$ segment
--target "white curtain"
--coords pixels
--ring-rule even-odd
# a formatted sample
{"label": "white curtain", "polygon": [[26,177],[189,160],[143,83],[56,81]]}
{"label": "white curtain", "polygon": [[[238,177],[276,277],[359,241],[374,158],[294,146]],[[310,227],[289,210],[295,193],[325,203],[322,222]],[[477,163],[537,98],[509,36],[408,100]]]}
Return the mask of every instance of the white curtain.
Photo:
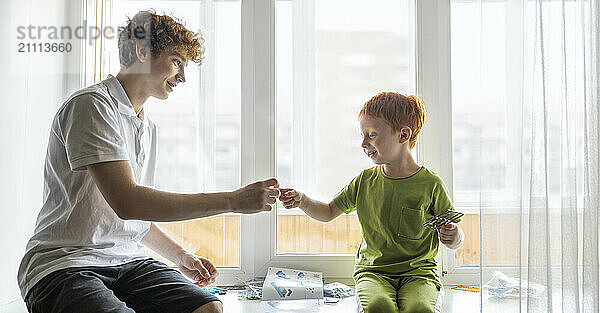
{"label": "white curtain", "polygon": [[[600,2],[596,0],[546,0],[464,1],[452,0],[453,34],[453,53],[476,56],[468,60],[453,55],[453,94],[455,141],[460,145],[462,136],[477,137],[477,144],[458,148],[469,148],[473,161],[465,172],[472,176],[455,175],[455,200],[458,206],[470,202],[479,214],[479,228],[480,247],[481,312],[599,312],[599,246],[598,241],[600,194],[599,98],[600,49]],[[477,113],[469,113],[465,103],[476,98],[487,112],[487,123],[465,135],[456,131],[465,117],[473,119]],[[459,32],[461,27],[471,32],[469,39]],[[468,86],[460,82],[462,78],[475,83]],[[466,184],[460,180],[471,179],[479,183]],[[464,71],[473,75],[460,76]],[[501,171],[493,171],[500,165]],[[511,292],[511,284],[517,287]]]}
{"label": "white curtain", "polygon": [[[79,75],[76,68],[71,67],[73,62],[77,63],[77,52],[80,47],[77,40],[69,40],[47,39],[48,32],[47,28],[41,33],[46,39],[38,39],[37,26],[75,27],[66,17],[73,11],[77,12],[80,8],[74,1],[62,0],[43,1],[39,0],[12,0],[0,2],[0,40],[2,44],[0,55],[2,62],[2,79],[0,85],[0,171],[0,228],[3,232],[0,236],[0,250],[2,254],[0,261],[0,311],[9,303],[20,299],[16,276],[18,267],[24,252],[27,241],[33,232],[35,221],[42,204],[43,168],[45,154],[51,121],[61,101],[69,92],[78,87]],[[65,43],[69,41],[72,45],[72,52],[33,52],[32,43]],[[23,38],[19,38],[18,27],[25,27],[34,26],[31,35],[25,28]],[[18,53],[20,43],[29,44],[29,50],[25,47]]]}
{"label": "white curtain", "polygon": [[[521,277],[531,283],[522,283],[526,289],[533,282],[547,287],[545,291],[537,294],[533,292],[521,293],[521,310],[531,312],[599,312],[598,209],[600,204],[598,196],[599,161],[598,156],[598,107],[599,103],[598,84],[599,57],[597,53],[599,28],[598,1],[536,1],[528,6],[534,5],[533,46],[533,59],[529,70],[531,91],[524,100],[524,147],[522,172],[524,187],[521,196],[522,231],[521,260]],[[558,255],[553,255],[553,251],[559,251]]]}

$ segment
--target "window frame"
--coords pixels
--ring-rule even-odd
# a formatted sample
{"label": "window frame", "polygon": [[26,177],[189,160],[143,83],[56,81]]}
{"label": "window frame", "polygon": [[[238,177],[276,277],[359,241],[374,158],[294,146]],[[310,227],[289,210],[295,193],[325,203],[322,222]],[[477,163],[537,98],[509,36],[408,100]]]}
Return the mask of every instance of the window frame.
{"label": "window frame", "polygon": [[[416,82],[417,94],[427,105],[427,123],[419,135],[417,147],[417,160],[439,174],[445,183],[449,194],[452,199],[454,194],[453,177],[453,148],[451,88],[451,45],[450,0],[443,1],[417,1],[416,10],[416,47],[415,51],[417,80]],[[437,257],[439,275],[443,284],[447,284],[460,274],[454,263],[454,251],[440,244]],[[472,270],[467,274],[474,274]],[[464,279],[461,283],[465,283]]]}

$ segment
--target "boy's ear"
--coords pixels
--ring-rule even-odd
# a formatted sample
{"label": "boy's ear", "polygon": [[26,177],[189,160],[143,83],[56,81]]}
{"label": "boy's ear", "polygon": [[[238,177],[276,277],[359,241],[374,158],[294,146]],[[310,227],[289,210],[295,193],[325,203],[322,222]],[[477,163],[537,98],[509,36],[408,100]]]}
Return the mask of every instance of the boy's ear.
{"label": "boy's ear", "polygon": [[406,126],[404,127],[402,127],[399,132],[399,143],[403,144],[407,142],[411,139],[412,135],[412,131],[410,127]]}
{"label": "boy's ear", "polygon": [[149,49],[145,47],[138,44],[136,44],[136,55],[140,63],[145,63],[147,60],[149,56]]}

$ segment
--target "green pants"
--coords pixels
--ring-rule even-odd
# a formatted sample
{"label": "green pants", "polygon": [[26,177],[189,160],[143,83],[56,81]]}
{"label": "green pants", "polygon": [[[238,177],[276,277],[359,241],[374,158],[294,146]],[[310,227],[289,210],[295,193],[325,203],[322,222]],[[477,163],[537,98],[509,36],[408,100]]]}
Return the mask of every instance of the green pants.
{"label": "green pants", "polygon": [[362,306],[365,313],[389,313],[393,312],[410,313],[428,313],[441,312],[441,296],[444,294],[438,288],[437,284],[431,278],[415,276],[404,276],[396,277],[377,273],[367,272],[363,272],[355,277],[356,285],[356,291]]}

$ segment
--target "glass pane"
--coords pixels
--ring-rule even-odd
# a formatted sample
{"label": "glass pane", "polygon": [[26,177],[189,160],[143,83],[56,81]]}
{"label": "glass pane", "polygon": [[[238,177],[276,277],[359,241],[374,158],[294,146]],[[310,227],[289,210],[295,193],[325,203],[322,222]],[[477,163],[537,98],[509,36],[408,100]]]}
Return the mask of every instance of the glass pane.
{"label": "glass pane", "polygon": [[[241,56],[240,1],[216,2],[188,1],[112,1],[112,24],[114,28],[125,25],[127,17],[133,17],[138,11],[152,8],[159,14],[166,14],[180,19],[187,28],[203,34],[206,50],[204,64],[200,67],[191,62],[185,69],[186,83],[179,85],[166,101],[150,98],[145,105],[146,114],[158,125],[159,142],[158,161],[156,176],[157,187],[164,190],[183,192],[204,192],[238,188],[240,184],[240,98]],[[161,223],[162,227],[188,250],[211,259],[217,267],[238,267],[240,263],[240,217],[236,215],[223,215],[194,221],[175,223]],[[119,70],[117,39],[106,43],[104,64],[111,69],[109,73],[116,75]]]}
{"label": "glass pane", "polygon": [[[277,86],[277,175],[282,187],[293,187],[314,198],[327,203],[363,169],[373,166],[360,147],[361,138],[358,126],[358,113],[363,104],[378,92],[387,91],[414,93],[413,44],[414,39],[410,31],[413,18],[409,13],[410,1],[385,0],[371,1],[367,7],[363,1],[277,1],[276,44]],[[309,254],[354,254],[360,241],[360,227],[355,214],[341,216],[331,223],[321,223],[310,219],[299,209],[287,210],[280,206],[278,210],[277,253]]]}

